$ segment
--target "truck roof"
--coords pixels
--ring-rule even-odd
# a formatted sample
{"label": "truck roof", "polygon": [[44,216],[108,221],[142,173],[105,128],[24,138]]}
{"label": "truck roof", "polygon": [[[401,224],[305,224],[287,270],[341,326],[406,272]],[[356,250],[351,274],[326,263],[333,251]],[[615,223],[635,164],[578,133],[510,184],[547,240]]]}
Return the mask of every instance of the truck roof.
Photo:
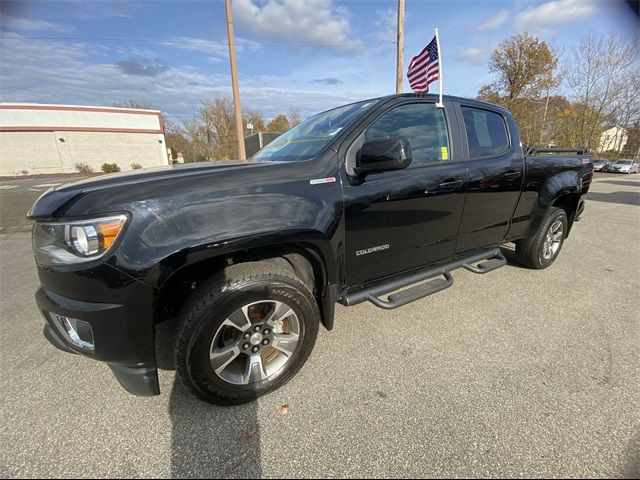
{"label": "truck roof", "polygon": [[[508,113],[508,109],[496,104],[494,104],[475,99],[450,95],[443,95],[443,100],[449,100],[482,106],[500,109]],[[438,94],[428,94],[406,93],[402,93],[400,94],[395,94],[379,97],[378,100],[389,100],[402,97],[407,98],[425,98],[436,101],[440,98]]]}

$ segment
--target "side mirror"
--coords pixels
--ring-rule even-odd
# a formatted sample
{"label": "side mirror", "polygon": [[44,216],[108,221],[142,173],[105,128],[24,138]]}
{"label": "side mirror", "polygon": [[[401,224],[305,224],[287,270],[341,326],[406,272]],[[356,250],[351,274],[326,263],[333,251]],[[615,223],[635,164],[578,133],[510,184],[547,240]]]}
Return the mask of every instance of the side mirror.
{"label": "side mirror", "polygon": [[394,135],[388,137],[370,140],[364,143],[356,155],[356,164],[353,172],[361,175],[365,175],[369,173],[403,169],[409,166],[412,160],[411,148],[408,139],[402,136]]}

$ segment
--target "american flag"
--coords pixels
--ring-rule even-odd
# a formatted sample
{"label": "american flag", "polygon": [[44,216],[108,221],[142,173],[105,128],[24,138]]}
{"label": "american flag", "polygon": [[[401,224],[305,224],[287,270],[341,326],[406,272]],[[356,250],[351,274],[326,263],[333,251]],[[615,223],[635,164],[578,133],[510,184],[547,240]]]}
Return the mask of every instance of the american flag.
{"label": "american flag", "polygon": [[407,76],[412,90],[416,93],[427,93],[429,90],[429,84],[439,79],[439,66],[438,49],[436,37],[417,55],[413,57],[409,65]]}

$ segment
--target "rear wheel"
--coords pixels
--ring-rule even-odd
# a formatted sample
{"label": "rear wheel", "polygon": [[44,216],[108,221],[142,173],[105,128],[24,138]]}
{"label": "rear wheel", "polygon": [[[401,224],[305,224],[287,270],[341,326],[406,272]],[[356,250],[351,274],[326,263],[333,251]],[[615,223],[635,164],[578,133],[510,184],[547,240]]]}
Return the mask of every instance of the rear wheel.
{"label": "rear wheel", "polygon": [[530,268],[539,269],[544,269],[551,265],[557,257],[562,247],[568,228],[568,222],[566,212],[562,209],[555,207],[551,207],[541,222],[535,233],[526,239],[521,240],[516,243],[516,256],[519,263]]}
{"label": "rear wheel", "polygon": [[293,377],[306,361],[315,343],[320,317],[315,298],[305,285],[287,269],[264,261],[231,266],[199,288],[185,309],[176,344],[176,361],[178,376],[191,392],[209,402],[226,405],[244,403],[277,389]]}

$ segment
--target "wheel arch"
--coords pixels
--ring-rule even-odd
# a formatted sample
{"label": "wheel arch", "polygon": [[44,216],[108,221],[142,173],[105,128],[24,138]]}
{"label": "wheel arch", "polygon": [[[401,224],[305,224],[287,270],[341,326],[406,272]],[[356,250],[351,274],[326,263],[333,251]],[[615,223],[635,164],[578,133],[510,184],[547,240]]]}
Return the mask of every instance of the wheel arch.
{"label": "wheel arch", "polygon": [[172,270],[158,283],[154,305],[154,322],[157,324],[178,316],[181,308],[198,284],[220,270],[230,265],[241,263],[261,261],[271,262],[289,269],[309,287],[317,301],[321,313],[323,325],[329,330],[333,328],[334,308],[336,297],[336,277],[335,264],[327,253],[330,248],[329,242],[318,245],[317,241],[308,241],[297,240],[218,252],[209,251],[209,255],[198,254],[194,251],[191,255],[181,252],[177,254],[186,259],[178,268],[169,267],[175,264],[175,259],[167,258],[163,264]]}
{"label": "wheel arch", "polygon": [[567,221],[568,225],[566,234],[565,239],[569,235],[576,217],[581,196],[581,194],[574,192],[561,194],[554,200],[552,206],[563,209],[567,216]]}
{"label": "wheel arch", "polygon": [[567,214],[568,220],[568,226],[567,237],[571,229],[575,218],[582,192],[582,181],[578,172],[572,170],[568,170],[554,175],[547,180],[540,192],[538,200],[528,232],[528,235],[534,235],[547,212],[552,207],[556,207],[564,209]]}

